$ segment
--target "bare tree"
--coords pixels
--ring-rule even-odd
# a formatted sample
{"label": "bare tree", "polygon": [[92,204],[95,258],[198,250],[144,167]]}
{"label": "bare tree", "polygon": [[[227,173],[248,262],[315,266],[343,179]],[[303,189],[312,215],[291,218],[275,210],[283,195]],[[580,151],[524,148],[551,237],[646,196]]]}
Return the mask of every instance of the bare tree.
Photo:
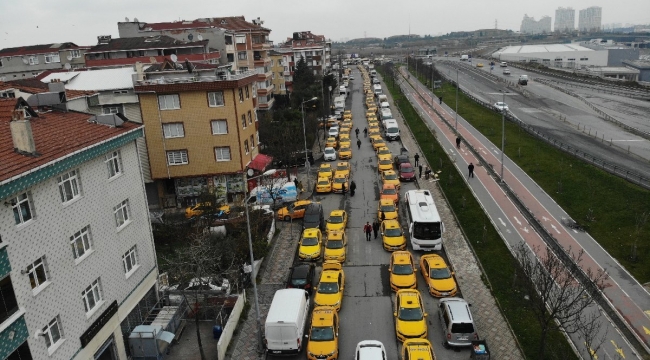
{"label": "bare tree", "polygon": [[608,329],[604,327],[604,324],[602,320],[600,310],[595,303],[590,311],[586,311],[580,318],[576,327],[578,336],[583,340],[587,350],[588,356],[593,360],[597,359],[597,353],[607,339]]}
{"label": "bare tree", "polygon": [[[583,271],[596,289],[602,290],[608,274],[600,269],[594,271],[593,269],[581,270],[580,266],[584,252],[573,253],[570,248],[568,252],[573,264],[566,264],[554,254],[550,248],[541,249],[536,246],[531,253],[527,244],[522,242],[514,248],[514,254],[519,265],[517,271],[525,277],[525,281],[517,281],[518,286],[529,296],[530,307],[536,318],[541,332],[538,353],[539,359],[544,359],[547,345],[547,338],[550,332],[558,331],[567,334],[574,334],[586,328],[592,328],[589,334],[590,342],[594,342],[593,332],[598,332],[598,327],[595,323],[600,321],[600,313],[591,311],[590,307],[595,306],[595,302],[590,295],[593,287],[581,283],[575,279],[574,274],[579,271]],[[583,316],[589,313],[596,314],[593,316]]]}

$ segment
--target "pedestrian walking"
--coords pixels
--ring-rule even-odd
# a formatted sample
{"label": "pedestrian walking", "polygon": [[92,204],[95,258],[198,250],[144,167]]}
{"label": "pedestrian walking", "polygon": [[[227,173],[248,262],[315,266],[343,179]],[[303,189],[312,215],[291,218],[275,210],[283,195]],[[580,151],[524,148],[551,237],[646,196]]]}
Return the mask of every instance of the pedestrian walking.
{"label": "pedestrian walking", "polygon": [[368,133],[367,127],[365,127],[364,130],[364,137],[367,137],[367,133]]}
{"label": "pedestrian walking", "polygon": [[354,181],[352,181],[350,187],[350,195],[353,196],[354,196],[356,188],[356,185]]}
{"label": "pedestrian walking", "polygon": [[423,168],[421,164],[418,165],[419,171],[419,177],[421,180],[422,174],[422,172]]}
{"label": "pedestrian walking", "polygon": [[419,156],[417,152],[414,156],[415,164],[416,167],[419,166]]}
{"label": "pedestrian walking", "polygon": [[358,150],[359,149],[360,149],[361,144],[361,140],[359,139],[357,139]]}
{"label": "pedestrian walking", "polygon": [[425,172],[425,179],[428,180],[429,180],[431,172],[431,170],[427,165]]}
{"label": "pedestrian walking", "polygon": [[360,132],[358,128],[358,126],[355,130],[356,137],[358,138],[359,136],[359,132]]}
{"label": "pedestrian walking", "polygon": [[346,184],[344,183],[342,183],[342,193],[345,197],[346,189]]}
{"label": "pedestrian walking", "polygon": [[469,172],[468,177],[468,178],[471,177],[473,178],[474,176],[474,172],[473,174],[474,168],[473,162],[472,164],[471,161],[468,167]]}
{"label": "pedestrian walking", "polygon": [[458,149],[460,149],[461,139],[459,136],[457,136],[456,141],[456,145]]}
{"label": "pedestrian walking", "polygon": [[374,234],[374,239],[377,239],[378,233],[380,226],[379,220],[375,219],[372,225],[373,230]]}
{"label": "pedestrian walking", "polygon": [[373,230],[372,226],[369,221],[364,225],[364,227],[363,229],[366,237],[366,241],[370,241],[371,239],[371,234]]}

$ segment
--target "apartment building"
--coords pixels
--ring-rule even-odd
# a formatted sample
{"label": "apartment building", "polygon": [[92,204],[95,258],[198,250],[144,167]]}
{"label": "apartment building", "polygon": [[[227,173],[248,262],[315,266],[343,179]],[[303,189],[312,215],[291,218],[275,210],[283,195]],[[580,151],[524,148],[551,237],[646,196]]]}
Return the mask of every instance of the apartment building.
{"label": "apartment building", "polygon": [[257,76],[255,81],[256,107],[260,110],[268,110],[272,108],[274,103],[273,94],[274,86],[272,81],[271,60],[268,53],[274,45],[269,39],[271,30],[262,26],[264,22],[258,18],[247,22],[244,16],[235,16],[233,17],[225,17],[203,18],[190,21],[183,21],[152,23],[145,23],[135,20],[131,22],[118,23],[119,37],[132,37],[150,34],[163,35],[186,41],[195,41],[199,40],[208,41],[209,48],[218,49],[225,54],[225,59],[221,58],[220,65],[230,65],[230,70],[241,71],[255,70]]}
{"label": "apartment building", "polygon": [[254,101],[254,85],[259,75],[253,69],[234,71],[220,68],[216,65],[195,66],[184,63],[181,71],[176,64],[166,61],[138,73],[134,88],[139,100],[145,131],[152,178],[157,187],[157,195],[164,207],[187,206],[195,203],[200,194],[207,191],[213,191],[219,201],[232,202],[244,193],[244,171],[248,169],[263,171],[268,164],[265,156],[258,154],[259,146],[258,122]]}
{"label": "apartment building", "polygon": [[10,48],[5,48],[0,50],[0,81],[7,81],[26,78],[31,78],[46,70],[61,69],[71,69],[84,67],[84,53],[88,47],[82,47],[70,42],[63,43],[35,45]]}
{"label": "apartment building", "polygon": [[530,34],[540,34],[544,33],[549,34],[551,31],[551,18],[548,16],[544,16],[538,21],[535,20],[534,17],[529,17],[525,14],[520,29],[521,33]]}
{"label": "apartment building", "polygon": [[142,304],[156,301],[157,264],[142,176],[138,159],[136,139],[143,136],[142,125],[123,121],[119,115],[95,115],[65,110],[62,83],[52,83],[49,92],[32,95],[27,101],[21,97],[0,99],[0,194],[3,205],[0,210],[0,359],[127,359],[126,339],[135,325],[132,319],[142,318]]}
{"label": "apartment building", "polygon": [[579,11],[578,30],[585,32],[596,32],[600,31],[601,27],[602,19],[602,8],[597,6],[593,6]]}
{"label": "apartment building", "polygon": [[554,32],[571,32],[575,30],[575,10],[570,7],[566,8],[560,7],[555,11],[555,15]]}
{"label": "apartment building", "polygon": [[320,76],[327,75],[331,69],[331,40],[326,39],[324,35],[317,35],[313,34],[309,31],[304,31],[300,32],[294,32],[292,38],[287,38],[286,42],[279,47],[282,48],[290,48],[293,53],[293,58],[289,65],[291,74],[293,73],[296,64],[301,58],[304,58],[309,68],[313,71],[314,75]]}
{"label": "apartment building", "polygon": [[98,36],[98,44],[88,49],[85,55],[86,68],[107,67],[120,67],[132,65],[138,62],[143,63],[160,63],[167,57],[175,56],[181,61],[188,60],[194,62],[216,64],[221,56],[219,52],[210,48],[207,40],[199,40],[191,42],[180,41],[165,35],[160,35],[148,37],[128,38],[118,38],[114,39],[110,35]]}
{"label": "apartment building", "polygon": [[273,93],[276,95],[287,95],[290,90],[292,82],[292,77],[288,64],[292,61],[293,53],[291,49],[278,49],[270,50],[269,54],[271,61],[272,80],[274,87]]}

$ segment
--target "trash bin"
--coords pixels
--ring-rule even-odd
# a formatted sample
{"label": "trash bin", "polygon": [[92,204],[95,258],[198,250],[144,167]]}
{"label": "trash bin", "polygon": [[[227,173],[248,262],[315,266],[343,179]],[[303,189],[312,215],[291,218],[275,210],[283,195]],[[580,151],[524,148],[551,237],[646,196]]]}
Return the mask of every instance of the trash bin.
{"label": "trash bin", "polygon": [[488,346],[486,340],[475,340],[477,341],[472,341],[472,345],[471,350],[470,359],[479,360],[490,360],[490,354]]}
{"label": "trash bin", "polygon": [[213,338],[216,340],[218,340],[220,337],[223,331],[223,330],[222,326],[218,325],[214,325],[216,326],[213,326]]}

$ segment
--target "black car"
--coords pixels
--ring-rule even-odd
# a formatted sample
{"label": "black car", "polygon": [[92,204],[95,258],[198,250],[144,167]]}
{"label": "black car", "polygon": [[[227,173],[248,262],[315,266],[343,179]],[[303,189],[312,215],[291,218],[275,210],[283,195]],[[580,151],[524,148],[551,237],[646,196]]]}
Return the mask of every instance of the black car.
{"label": "black car", "polygon": [[323,211],[321,204],[317,203],[309,204],[305,210],[303,220],[303,229],[314,228],[318,228],[322,231],[325,231],[325,225]]}
{"label": "black car", "polygon": [[396,169],[399,169],[401,164],[404,163],[410,163],[410,161],[408,155],[405,155],[401,154],[403,155],[398,155],[394,157],[394,164]]}
{"label": "black car", "polygon": [[294,288],[303,289],[307,291],[311,294],[312,293],[313,283],[315,272],[315,264],[311,263],[299,263],[294,266],[291,269],[287,283],[287,288]]}

